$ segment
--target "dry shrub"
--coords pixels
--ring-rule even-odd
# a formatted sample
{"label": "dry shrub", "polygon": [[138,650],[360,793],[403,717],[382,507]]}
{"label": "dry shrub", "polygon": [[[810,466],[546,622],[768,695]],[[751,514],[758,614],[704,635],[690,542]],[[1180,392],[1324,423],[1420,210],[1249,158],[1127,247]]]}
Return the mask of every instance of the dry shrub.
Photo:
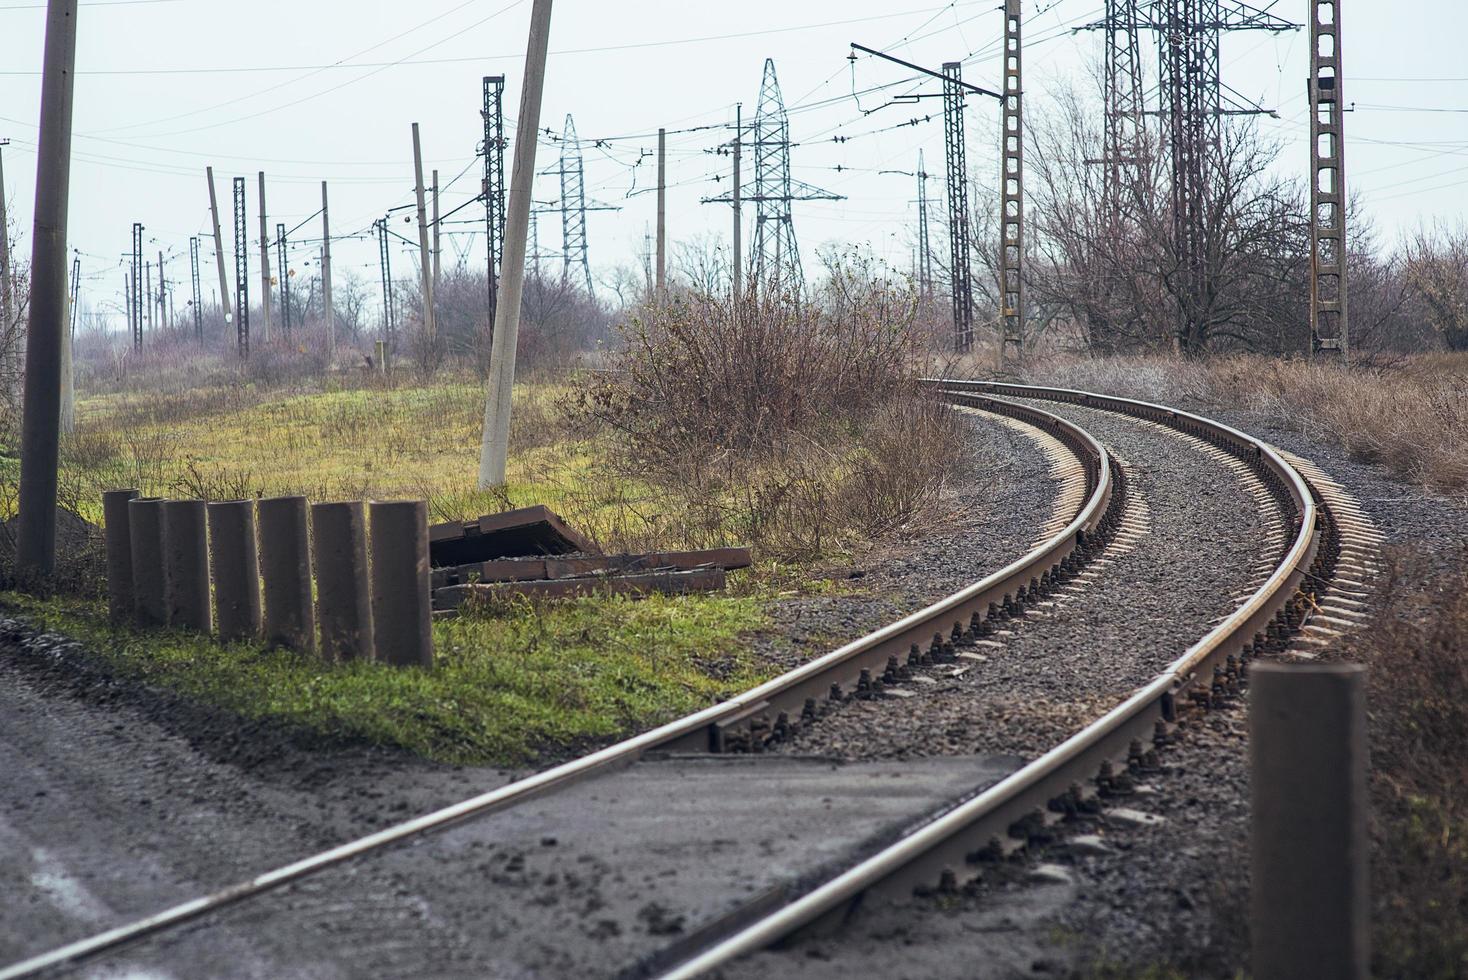
{"label": "dry shrub", "polygon": [[814,554],[848,548],[910,521],[932,502],[961,461],[962,422],[916,383],[921,336],[914,324],[915,300],[907,288],[863,274],[862,266],[835,266],[816,301],[781,295],[747,295],[735,310],[726,298],[689,293],[641,310],[622,328],[623,346],[609,356],[609,370],[578,396],[572,414],[608,434],[613,469],[620,477],[656,487],[660,497],[673,501],[674,527],[659,519],[663,534],[699,544],[739,538],[780,554]]}
{"label": "dry shrub", "polygon": [[1392,553],[1379,595],[1380,608],[1373,626],[1353,643],[1351,654],[1369,665],[1369,720],[1372,760],[1375,976],[1456,977],[1468,970],[1468,931],[1462,927],[1468,912],[1468,571],[1434,572],[1409,551]]}
{"label": "dry shrub", "polygon": [[1387,366],[1358,365],[1348,369],[1335,364],[1245,356],[1190,361],[1166,357],[1058,358],[1030,366],[1030,376],[1038,381],[1185,406],[1193,404],[1257,409],[1297,425],[1313,436],[1323,435],[1363,461],[1381,463],[1411,482],[1458,495],[1468,491],[1468,455],[1461,450],[1468,442],[1468,355],[1444,354],[1406,359]]}

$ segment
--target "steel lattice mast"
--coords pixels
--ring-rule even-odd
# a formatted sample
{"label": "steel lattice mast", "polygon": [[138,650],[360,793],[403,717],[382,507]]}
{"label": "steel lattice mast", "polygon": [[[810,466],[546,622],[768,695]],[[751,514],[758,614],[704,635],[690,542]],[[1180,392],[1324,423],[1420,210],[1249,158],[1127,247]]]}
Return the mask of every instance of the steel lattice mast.
{"label": "steel lattice mast", "polygon": [[246,218],[245,177],[235,177],[233,183],[234,227],[236,276],[235,297],[238,354],[242,359],[248,358],[250,345],[248,268],[249,256],[248,228]]}
{"label": "steel lattice mast", "polygon": [[1349,359],[1349,329],[1347,306],[1346,203],[1343,134],[1343,103],[1340,52],[1340,0],[1315,0],[1311,4],[1311,52],[1312,68],[1309,84],[1311,130],[1311,354],[1330,352]]}
{"label": "steel lattice mast", "polygon": [[798,289],[803,278],[791,211],[792,188],[788,118],[772,59],[766,59],[753,127],[753,146],[755,157],[755,183],[756,219],[753,266],[759,283]]}
{"label": "steel lattice mast", "polygon": [[484,140],[482,150],[484,162],[483,193],[486,209],[488,316],[491,332],[497,307],[506,213],[504,154],[505,146],[502,98],[505,81],[504,75],[483,77],[483,110]]}
{"label": "steel lattice mast", "polygon": [[587,239],[583,156],[572,116],[568,114],[565,121],[560,160],[561,207],[563,230],[563,281],[569,281],[574,266],[579,265],[584,278],[588,295],[594,294],[589,265],[589,253]]}
{"label": "steel lattice mast", "polygon": [[1017,361],[1022,357],[1024,338],[1023,272],[1023,189],[1022,42],[1020,0],[1006,0],[1005,9],[1003,80],[1003,97],[1001,103],[1001,201],[999,275],[999,291],[1001,326],[998,362],[1001,369],[1011,360]]}
{"label": "steel lattice mast", "polygon": [[973,301],[971,267],[971,250],[964,121],[965,91],[961,84],[962,62],[947,62],[941,67],[944,80],[943,94],[950,245],[950,274],[956,353],[967,353],[973,344]]}

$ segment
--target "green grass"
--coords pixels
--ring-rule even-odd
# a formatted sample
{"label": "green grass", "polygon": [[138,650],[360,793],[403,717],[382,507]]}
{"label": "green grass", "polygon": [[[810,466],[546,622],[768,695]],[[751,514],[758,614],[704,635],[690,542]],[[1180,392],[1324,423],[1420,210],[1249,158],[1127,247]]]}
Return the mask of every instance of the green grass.
{"label": "green grass", "polygon": [[408,750],[428,758],[455,763],[523,765],[585,745],[606,742],[644,730],[737,693],[766,679],[770,670],[744,648],[739,636],[766,623],[756,596],[607,596],[480,610],[433,624],[437,663],[433,669],[398,669],[375,663],[326,664],[313,657],[247,643],[221,644],[207,637],[179,631],[112,628],[101,601],[66,598],[41,600],[10,593],[0,603],[33,623],[78,639],[122,676],[160,686],[251,719],[269,719],[320,734]]}

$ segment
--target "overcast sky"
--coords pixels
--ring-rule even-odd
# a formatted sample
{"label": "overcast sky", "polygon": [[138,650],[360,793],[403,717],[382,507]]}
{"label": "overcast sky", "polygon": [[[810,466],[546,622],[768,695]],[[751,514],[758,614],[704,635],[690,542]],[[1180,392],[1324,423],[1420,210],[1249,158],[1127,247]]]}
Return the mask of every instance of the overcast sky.
{"label": "overcast sky", "polygon": [[[119,308],[131,224],[144,223],[147,254],[167,253],[170,279],[187,281],[188,238],[201,235],[206,300],[215,293],[204,166],[214,165],[227,253],[231,251],[230,177],[248,175],[251,238],[258,236],[255,172],[266,171],[270,224],[305,222],[319,207],[319,181],[330,181],[333,236],[365,235],[374,219],[412,199],[411,122],[421,123],[427,167],[440,169],[445,213],[479,194],[482,76],[507,75],[506,115],[517,116],[530,0],[345,0],[225,2],[218,0],[85,0],[80,8],[70,234],[83,259],[83,304]],[[729,159],[710,152],[729,138],[736,102],[753,116],[764,58],[774,58],[790,115],[794,177],[847,198],[795,204],[795,226],[804,254],[830,242],[867,243],[895,264],[907,267],[917,182],[909,175],[924,150],[933,197],[942,194],[943,134],[938,100],[883,106],[891,94],[936,92],[932,85],[915,83],[855,98],[852,91],[910,78],[910,71],[872,58],[847,61],[851,40],[885,49],[924,65],[964,58],[969,81],[997,87],[1001,18],[996,0],[919,1],[901,6],[875,0],[746,0],[738,4],[557,0],[542,124],[560,133],[569,112],[584,143],[587,195],[600,209],[587,217],[591,264],[600,281],[620,265],[639,267],[655,209],[655,131],[664,125],[669,135],[669,235],[674,240],[730,231],[729,207],[699,202],[728,190]],[[1347,99],[1347,179],[1388,239],[1426,219],[1460,220],[1468,182],[1468,70],[1461,51],[1468,17],[1458,0],[1345,3],[1343,53]],[[7,197],[29,246],[44,14],[41,0],[0,0],[0,122]],[[1281,167],[1303,171],[1309,156],[1305,96],[1309,46],[1302,32],[1229,35],[1223,49],[1225,82],[1280,114],[1259,124],[1285,143]],[[1026,113],[1045,112],[1046,92],[1081,83],[1099,55],[1099,34],[1071,30],[1100,16],[1100,0],[1026,0]],[[979,182],[996,169],[997,111],[990,100],[974,99],[967,112],[969,163]],[[364,237],[335,243],[336,269],[377,282],[376,243]],[[472,224],[451,226],[442,261],[484,262],[484,234]],[[1277,0],[1270,12],[1299,23],[1308,17],[1307,0]],[[559,215],[541,217],[541,250],[560,250]],[[315,276],[315,243],[305,243],[290,258],[299,275]],[[536,198],[550,203],[560,196],[553,176],[538,179]],[[540,148],[537,169],[555,168],[559,147],[547,141]],[[393,272],[409,275],[412,258],[398,242]],[[472,203],[454,218],[482,221],[482,208]],[[395,227],[409,239],[417,235],[400,210]],[[295,237],[320,237],[314,219]]]}

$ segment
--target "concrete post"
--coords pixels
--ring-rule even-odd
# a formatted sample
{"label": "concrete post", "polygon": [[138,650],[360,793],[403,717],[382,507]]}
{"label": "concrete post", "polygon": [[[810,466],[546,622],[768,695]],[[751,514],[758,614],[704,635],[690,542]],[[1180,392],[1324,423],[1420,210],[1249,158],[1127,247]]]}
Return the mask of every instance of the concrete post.
{"label": "concrete post", "polygon": [[261,342],[268,344],[271,338],[271,281],[268,222],[265,187],[265,173],[258,171],[261,269],[261,307],[262,319]]}
{"label": "concrete post", "polygon": [[495,313],[478,482],[480,489],[501,485],[505,482],[513,387],[537,142],[553,0],[533,0],[523,91],[517,127],[501,272],[501,291]]}
{"label": "concrete post", "polygon": [[656,291],[658,296],[662,297],[666,289],[666,129],[659,127],[658,134],[657,165],[657,215],[656,238]]}
{"label": "concrete post", "polygon": [[262,499],[258,502],[259,555],[264,594],[263,634],[266,642],[304,651],[315,649],[315,627],[312,600],[307,500],[303,497],[293,496]]}
{"label": "concrete post", "polygon": [[169,624],[208,633],[211,626],[208,551],[206,531],[206,506],[204,500],[168,500],[162,504],[163,523],[165,616]]}
{"label": "concrete post", "polygon": [[216,630],[222,640],[256,639],[261,629],[261,606],[259,568],[256,538],[255,504],[253,500],[209,502],[207,510],[214,592]]}
{"label": "concrete post", "polygon": [[321,653],[326,660],[372,659],[374,655],[365,510],[362,502],[314,503],[311,508],[313,555],[317,578],[317,613],[321,637]]}
{"label": "concrete post", "polygon": [[162,625],[166,620],[164,595],[162,499],[154,497],[134,497],[128,504],[128,512],[135,618],[140,625]]}
{"label": "concrete post", "polygon": [[328,205],[328,186],[326,181],[322,181],[322,229],[321,272],[323,299],[323,315],[326,349],[326,362],[328,373],[333,368],[335,354],[335,325],[331,270],[331,241]]}
{"label": "concrete post", "polygon": [[434,292],[436,281],[434,274],[428,230],[419,125],[415,121],[411,126],[414,158],[416,206],[420,249],[420,268],[421,300],[423,307],[423,328],[426,342],[430,351],[436,343],[436,333],[434,309]]}
{"label": "concrete post", "polygon": [[226,323],[231,325],[232,319],[230,294],[226,274],[226,269],[218,207],[212,165],[205,168],[208,185],[212,230],[219,287],[220,300]]}
{"label": "concrete post", "polygon": [[372,614],[375,644],[379,659],[392,665],[431,667],[433,662],[426,501],[401,502],[371,502],[369,506],[372,558]]}
{"label": "concrete post", "polygon": [[1367,978],[1369,971],[1368,849],[1366,819],[1368,803],[1364,668],[1357,665],[1256,664],[1250,671],[1250,734],[1252,805],[1251,927],[1254,977],[1263,980],[1291,980],[1295,978]]}
{"label": "concrete post", "polygon": [[103,503],[110,620],[114,623],[120,623],[131,619],[135,613],[132,570],[132,554],[128,503],[139,495],[137,489],[121,489],[103,492]]}

